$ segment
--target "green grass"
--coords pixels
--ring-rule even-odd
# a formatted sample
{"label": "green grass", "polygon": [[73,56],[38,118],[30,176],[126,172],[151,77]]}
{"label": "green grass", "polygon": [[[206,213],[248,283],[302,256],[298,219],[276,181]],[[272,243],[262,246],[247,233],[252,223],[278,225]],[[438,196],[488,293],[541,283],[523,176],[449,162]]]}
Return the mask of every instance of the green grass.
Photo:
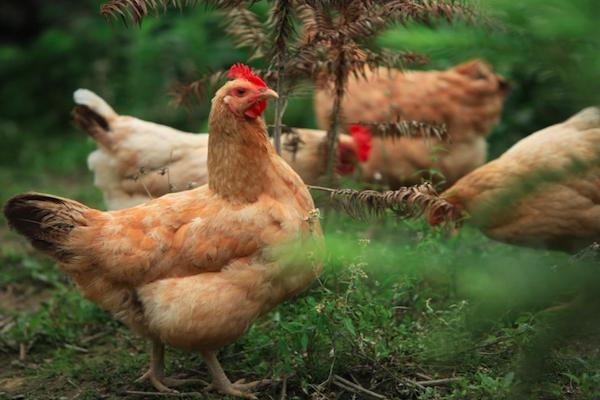
{"label": "green grass", "polygon": [[[256,323],[242,339],[222,350],[220,357],[231,379],[275,377],[276,383],[262,391],[261,398],[279,398],[284,376],[289,399],[353,398],[353,394],[333,383],[336,374],[392,399],[596,399],[600,390],[600,335],[594,311],[599,309],[594,289],[598,287],[597,266],[586,257],[575,259],[561,253],[519,248],[495,243],[469,227],[456,236],[429,228],[421,221],[407,223],[389,219],[369,223],[352,221],[341,215],[331,214],[323,221],[329,253],[322,279],[298,299],[284,304]],[[9,233],[3,220],[0,230],[0,398],[68,398],[89,399],[121,397],[124,390],[154,390],[147,384],[136,384],[132,381],[146,370],[148,359],[146,344],[96,306],[84,300],[50,260],[32,251],[17,234]],[[1,201],[23,190],[46,191],[74,198],[99,207],[102,201],[82,161],[82,145],[56,147],[58,154],[38,160],[38,168],[21,165],[0,171]],[[199,356],[170,349],[167,358],[169,373],[209,378]],[[421,386],[415,382],[433,379],[456,378],[439,386]],[[62,156],[66,161],[55,170],[45,170],[43,166]],[[547,309],[577,299],[571,308],[555,311]],[[19,346],[27,347],[26,358],[19,360]]]}

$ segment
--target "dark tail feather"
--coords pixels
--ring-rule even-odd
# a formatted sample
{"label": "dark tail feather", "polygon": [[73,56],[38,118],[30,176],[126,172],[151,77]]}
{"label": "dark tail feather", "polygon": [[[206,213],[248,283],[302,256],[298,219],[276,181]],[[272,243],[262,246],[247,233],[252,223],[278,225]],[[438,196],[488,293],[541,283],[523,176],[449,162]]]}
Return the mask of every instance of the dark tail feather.
{"label": "dark tail feather", "polygon": [[75,201],[45,194],[30,193],[15,196],[4,205],[4,214],[11,228],[27,238],[35,248],[52,256],[62,261],[66,260],[72,255],[65,245],[72,230],[78,226],[86,226],[87,222],[84,214],[89,208]]}
{"label": "dark tail feather", "polygon": [[81,130],[85,132],[97,142],[109,148],[110,142],[108,137],[108,133],[110,130],[110,126],[106,118],[97,113],[87,106],[83,105],[79,105],[74,108],[71,114],[75,125]]}

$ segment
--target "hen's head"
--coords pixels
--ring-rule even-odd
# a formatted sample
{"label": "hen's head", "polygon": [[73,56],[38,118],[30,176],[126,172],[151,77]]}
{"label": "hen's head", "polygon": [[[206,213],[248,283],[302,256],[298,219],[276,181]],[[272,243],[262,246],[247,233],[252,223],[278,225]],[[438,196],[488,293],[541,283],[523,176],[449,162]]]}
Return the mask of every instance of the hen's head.
{"label": "hen's head", "polygon": [[351,125],[350,130],[351,138],[347,136],[342,136],[338,145],[339,160],[337,168],[337,172],[341,175],[348,175],[354,172],[356,164],[368,161],[372,146],[372,136],[368,127],[357,125]]}
{"label": "hen's head", "polygon": [[278,98],[277,93],[269,88],[261,78],[253,74],[247,65],[237,64],[230,67],[229,76],[232,80],[228,82],[218,91],[213,99],[213,106],[219,105],[215,103],[220,103],[237,118],[254,120],[262,115],[266,108],[266,100],[271,99]]}
{"label": "hen's head", "polygon": [[455,71],[473,80],[483,80],[490,83],[491,88],[503,95],[507,95],[511,89],[511,85],[510,81],[495,72],[491,65],[482,60],[475,59],[456,66],[452,69]]}

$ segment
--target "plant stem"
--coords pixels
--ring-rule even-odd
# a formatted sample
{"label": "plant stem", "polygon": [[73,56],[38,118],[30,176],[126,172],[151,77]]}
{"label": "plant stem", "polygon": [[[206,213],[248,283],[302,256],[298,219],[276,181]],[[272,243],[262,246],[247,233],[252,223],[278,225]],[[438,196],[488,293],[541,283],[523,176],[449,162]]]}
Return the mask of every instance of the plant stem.
{"label": "plant stem", "polygon": [[282,77],[283,73],[282,68],[279,68],[276,86],[276,90],[279,95],[279,97],[276,102],[275,116],[274,125],[273,137],[275,150],[276,150],[277,154],[281,155],[281,145],[282,123],[284,113],[287,106],[288,100],[287,93],[282,93]]}
{"label": "plant stem", "polygon": [[335,167],[337,160],[337,150],[338,134],[341,124],[341,106],[344,94],[344,89],[347,78],[347,72],[345,69],[345,52],[341,50],[341,45],[335,69],[334,102],[330,118],[329,129],[327,133],[327,145],[328,153],[327,166],[326,170],[327,174],[327,180],[330,184],[334,184],[335,172]]}

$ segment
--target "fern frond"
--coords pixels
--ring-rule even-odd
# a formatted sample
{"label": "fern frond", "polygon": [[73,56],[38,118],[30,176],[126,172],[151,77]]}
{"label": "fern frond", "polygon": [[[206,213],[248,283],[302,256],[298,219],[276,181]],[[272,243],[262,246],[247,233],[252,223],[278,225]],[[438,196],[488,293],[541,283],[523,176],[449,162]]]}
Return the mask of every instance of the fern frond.
{"label": "fern frond", "polygon": [[234,38],[234,44],[238,47],[245,47],[249,48],[251,52],[250,59],[262,58],[268,51],[268,45],[267,36],[260,21],[255,14],[246,7],[244,6],[226,9],[223,13],[225,22],[225,31]]}
{"label": "fern frond", "polygon": [[173,89],[170,94],[173,98],[172,103],[176,106],[181,106],[189,110],[195,100],[199,103],[207,100],[209,93],[214,92],[214,88],[219,86],[228,79],[228,71],[216,71],[218,72],[206,73],[198,80],[185,84],[177,84]]}
{"label": "fern frond", "polygon": [[331,200],[350,216],[357,219],[365,219],[371,216],[382,216],[387,209],[393,212],[402,219],[414,219],[426,214],[432,213],[438,216],[443,216],[443,220],[449,223],[459,224],[465,217],[464,213],[458,208],[439,195],[432,185],[428,184],[404,187],[397,190],[381,192],[373,190],[332,189],[315,186],[309,186],[310,189],[329,192]]}
{"label": "fern frond", "polygon": [[185,6],[195,6],[198,2],[198,0],[110,0],[110,1],[102,5],[100,12],[105,17],[115,17],[120,16],[125,24],[127,24],[127,17],[132,20],[135,24],[140,24],[145,16],[152,12],[157,12],[161,10],[165,12],[168,6],[174,6],[182,9]]}
{"label": "fern frond", "polygon": [[391,1],[388,6],[389,17],[395,22],[399,22],[405,24],[410,21],[413,21],[428,25],[433,24],[434,20],[445,20],[451,23],[456,19],[460,19],[468,23],[474,22],[477,16],[474,10],[461,1],[451,0],[401,0],[397,1]]}
{"label": "fern frond", "polygon": [[100,13],[107,18],[115,18],[120,17],[126,25],[129,18],[136,24],[140,25],[145,17],[153,12],[166,12],[168,7],[182,8],[187,7],[193,7],[201,2],[209,6],[230,8],[238,6],[247,2],[244,0],[154,0],[111,0],[101,6]]}
{"label": "fern frond", "polygon": [[448,130],[445,124],[438,124],[420,121],[414,121],[398,120],[391,122],[358,122],[357,125],[368,127],[372,135],[375,136],[387,138],[398,138],[402,137],[415,138],[432,138],[440,140],[452,140],[448,136]]}
{"label": "fern frond", "polygon": [[276,0],[274,5],[270,12],[268,24],[272,29],[272,41],[273,47],[270,55],[273,59],[272,64],[277,64],[285,62],[289,47],[288,45],[292,36],[295,32],[295,30],[292,18],[293,5],[291,0]]}

